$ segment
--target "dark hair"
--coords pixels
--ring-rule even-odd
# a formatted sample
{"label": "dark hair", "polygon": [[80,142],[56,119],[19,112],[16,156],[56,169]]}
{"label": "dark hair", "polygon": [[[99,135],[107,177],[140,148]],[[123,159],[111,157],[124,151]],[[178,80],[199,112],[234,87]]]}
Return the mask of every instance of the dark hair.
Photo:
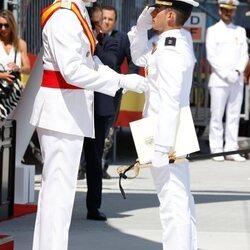
{"label": "dark hair", "polygon": [[114,11],[115,15],[115,21],[117,21],[117,17],[118,17],[117,11],[115,7],[108,5],[107,6],[103,6],[102,9],[105,10]]}
{"label": "dark hair", "polygon": [[177,14],[176,25],[180,25],[182,26],[187,21],[190,16],[193,9],[193,6],[189,4],[183,2],[177,1],[178,2],[173,2],[173,6],[172,6],[169,8],[175,10],[176,14]]}
{"label": "dark hair", "polygon": [[92,5],[94,6],[90,9],[90,14],[89,12],[90,16],[92,16],[93,13],[99,11],[103,12],[102,11],[102,9],[101,5],[97,4],[96,5]]}

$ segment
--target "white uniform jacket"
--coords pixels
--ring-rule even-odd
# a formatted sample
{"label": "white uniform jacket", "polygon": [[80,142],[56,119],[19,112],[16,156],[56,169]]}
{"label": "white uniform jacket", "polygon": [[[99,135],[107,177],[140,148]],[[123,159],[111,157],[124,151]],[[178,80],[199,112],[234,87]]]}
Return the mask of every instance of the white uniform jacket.
{"label": "white uniform jacket", "polygon": [[[183,29],[170,30],[161,34],[158,42],[156,51],[154,53],[148,52],[147,45],[147,33],[139,33],[134,26],[128,34],[131,45],[131,53],[133,61],[136,65],[145,67],[150,84],[149,96],[146,96],[146,100],[144,108],[144,116],[149,116],[158,114],[158,125],[155,136],[155,145],[168,149],[174,145],[176,131],[179,120],[180,107],[189,106],[189,98],[192,81],[193,71],[196,60],[193,51],[192,39],[190,33]],[[144,43],[146,47],[142,47]]]}
{"label": "white uniform jacket", "polygon": [[247,63],[248,59],[248,50],[246,33],[245,29],[239,26],[232,24],[227,25],[221,20],[212,26],[207,29],[206,40],[206,44],[207,58],[211,66],[212,70],[209,81],[209,87],[227,87],[229,83],[227,82],[226,77],[233,71],[238,70],[241,75],[238,81],[239,84],[243,85],[243,73]]}
{"label": "white uniform jacket", "polygon": [[[40,88],[36,97],[31,118],[31,124],[38,127],[65,133],[77,135],[81,136],[94,137],[93,98],[93,90],[109,95],[114,96],[119,86],[119,75],[106,66],[95,64],[94,59],[91,54],[90,49],[90,44],[76,15],[70,10],[64,9],[60,9],[52,15],[44,26],[42,35],[44,51],[43,60],[43,66],[45,70],[60,71],[67,83],[80,87],[81,89],[60,89],[41,87]],[[81,11],[82,15],[86,18],[89,23],[89,17],[83,0],[74,0]]]}

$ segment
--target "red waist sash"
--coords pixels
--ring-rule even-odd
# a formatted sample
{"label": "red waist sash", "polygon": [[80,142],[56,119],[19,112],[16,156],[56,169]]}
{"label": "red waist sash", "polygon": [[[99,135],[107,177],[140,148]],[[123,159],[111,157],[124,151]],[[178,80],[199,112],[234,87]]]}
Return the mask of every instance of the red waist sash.
{"label": "red waist sash", "polygon": [[44,69],[43,76],[43,77],[41,85],[43,87],[53,88],[64,89],[83,89],[76,86],[70,84],[65,81],[65,80],[59,71],[45,70]]}

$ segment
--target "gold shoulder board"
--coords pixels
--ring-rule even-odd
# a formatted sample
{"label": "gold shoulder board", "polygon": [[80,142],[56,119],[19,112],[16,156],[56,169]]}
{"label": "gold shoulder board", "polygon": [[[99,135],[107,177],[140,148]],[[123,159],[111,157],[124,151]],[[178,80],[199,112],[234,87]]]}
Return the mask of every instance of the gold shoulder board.
{"label": "gold shoulder board", "polygon": [[61,3],[61,8],[70,9],[72,8],[72,1],[70,0],[62,0]]}

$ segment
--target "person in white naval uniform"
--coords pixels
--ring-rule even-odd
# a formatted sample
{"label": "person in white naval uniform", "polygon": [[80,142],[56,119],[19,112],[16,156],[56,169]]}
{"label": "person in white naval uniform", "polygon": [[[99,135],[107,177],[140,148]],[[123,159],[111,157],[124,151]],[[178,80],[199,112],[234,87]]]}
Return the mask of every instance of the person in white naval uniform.
{"label": "person in white naval uniform", "polygon": [[[210,90],[211,104],[211,116],[209,130],[209,141],[211,154],[225,151],[233,151],[238,149],[238,135],[240,115],[243,97],[243,73],[248,61],[248,53],[246,32],[244,28],[233,24],[233,18],[235,15],[236,9],[239,2],[236,0],[218,0],[220,21],[207,29],[206,40],[207,59],[210,63],[212,72],[211,73],[208,85]],[[237,154],[226,156],[226,159],[237,161],[245,161],[245,158]],[[212,158],[217,161],[224,161],[224,155]],[[223,128],[223,116],[226,112],[225,127],[225,131]]]}
{"label": "person in white naval uniform", "polygon": [[[145,68],[145,73],[149,81],[150,90],[146,97],[146,102],[144,107],[143,116],[146,117],[157,115],[157,127],[154,140],[155,144],[151,170],[157,193],[160,204],[160,217],[163,230],[163,250],[193,250],[197,248],[196,224],[194,206],[194,200],[190,190],[189,167],[188,161],[176,162],[169,165],[169,157],[170,149],[174,144],[174,140],[179,120],[179,114],[182,107],[189,106],[189,99],[192,82],[194,65],[196,61],[193,50],[192,39],[190,33],[182,28],[184,23],[189,17],[194,6],[200,5],[192,0],[156,0],[154,5],[150,7],[146,7],[137,20],[137,25],[133,27],[128,34],[131,45],[131,53],[133,62],[137,65]],[[153,28],[161,33],[156,47],[152,52],[148,52],[147,43],[147,30]]]}
{"label": "person in white naval uniform", "polygon": [[44,70],[42,83],[36,97],[30,122],[37,128],[44,164],[43,168],[41,189],[39,194],[38,207],[33,240],[33,250],[68,250],[68,232],[70,224],[77,181],[77,176],[84,137],[94,138],[93,101],[93,91],[99,92],[113,96],[119,88],[131,89],[140,92],[146,91],[148,87],[147,81],[142,77],[134,74],[128,75],[120,75],[101,63],[93,54],[95,47],[95,40],[92,33],[88,14],[85,6],[86,0],[78,0],[70,1],[66,0],[56,2],[43,10],[42,15],[43,30],[42,34],[44,51],[43,58],[43,64]]}

